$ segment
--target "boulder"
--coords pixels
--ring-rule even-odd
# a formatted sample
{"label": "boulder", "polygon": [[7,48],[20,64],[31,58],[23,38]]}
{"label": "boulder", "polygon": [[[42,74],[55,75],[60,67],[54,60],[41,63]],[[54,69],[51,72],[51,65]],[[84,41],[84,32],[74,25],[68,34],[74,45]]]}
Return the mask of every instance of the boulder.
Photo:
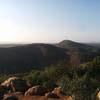
{"label": "boulder", "polygon": [[59,98],[61,99],[59,100],[76,100],[71,97],[73,96],[63,96]]}
{"label": "boulder", "polygon": [[3,86],[9,87],[11,82],[11,81],[19,79],[18,77],[10,77],[10,78],[6,80],[2,83],[0,84]]}
{"label": "boulder", "polygon": [[97,94],[97,100],[100,100],[100,90]]}
{"label": "boulder", "polygon": [[27,82],[24,80],[20,78],[16,77],[12,77],[8,79],[2,83],[0,84],[3,86],[7,88],[13,92],[25,92],[28,88]]}
{"label": "boulder", "polygon": [[4,95],[3,100],[20,100],[21,97],[22,99],[23,95],[21,92],[15,92],[13,93],[9,93]]}
{"label": "boulder", "polygon": [[48,98],[58,98],[60,97],[55,94],[51,92],[49,92],[44,95]]}
{"label": "boulder", "polygon": [[41,96],[46,94],[45,93],[47,92],[47,89],[44,87],[39,85],[38,86],[34,86],[30,88],[25,92],[25,96],[26,96],[39,95]]}
{"label": "boulder", "polygon": [[20,100],[15,96],[10,96],[3,99],[4,100]]}
{"label": "boulder", "polygon": [[[47,97],[44,96],[23,96],[21,99],[18,100],[52,100],[52,99],[49,99]],[[54,100],[54,99],[53,99]]]}
{"label": "boulder", "polygon": [[54,88],[55,89],[51,92],[59,96],[65,95],[64,94],[61,87],[58,87]]}

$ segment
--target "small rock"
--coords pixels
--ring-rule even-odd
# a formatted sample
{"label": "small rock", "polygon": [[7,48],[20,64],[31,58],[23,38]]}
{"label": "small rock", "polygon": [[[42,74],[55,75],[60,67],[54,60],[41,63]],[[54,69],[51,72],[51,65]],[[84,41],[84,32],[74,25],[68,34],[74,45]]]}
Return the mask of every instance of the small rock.
{"label": "small rock", "polygon": [[23,97],[23,94],[20,92],[15,92],[13,93],[9,93],[4,95],[3,100],[19,100],[19,98]]}
{"label": "small rock", "polygon": [[44,95],[48,98],[58,98],[60,97],[55,94],[51,92],[48,93],[47,93]]}
{"label": "small rock", "polygon": [[64,94],[61,87],[56,87],[58,88],[53,88],[55,89],[51,92],[59,96],[65,95]]}

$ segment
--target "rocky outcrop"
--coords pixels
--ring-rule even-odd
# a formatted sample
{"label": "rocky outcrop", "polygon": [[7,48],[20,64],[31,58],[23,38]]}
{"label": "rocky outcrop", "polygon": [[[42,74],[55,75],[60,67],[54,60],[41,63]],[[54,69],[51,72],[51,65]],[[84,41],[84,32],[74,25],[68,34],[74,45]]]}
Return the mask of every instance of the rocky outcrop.
{"label": "rocky outcrop", "polygon": [[23,92],[24,93],[28,88],[27,82],[24,80],[20,78],[16,77],[12,77],[8,79],[2,83],[1,82],[1,86],[3,86],[7,88],[12,92]]}
{"label": "rocky outcrop", "polygon": [[73,100],[70,96],[66,96],[58,98],[49,98],[45,96],[24,96],[20,98],[19,98],[15,96],[11,96],[3,100]]}
{"label": "rocky outcrop", "polygon": [[[39,85],[31,87],[32,88],[29,88],[26,81],[18,77],[12,77],[8,79],[2,83],[1,82],[0,89],[0,100],[73,100],[71,96],[63,96],[62,93],[62,89],[59,87],[56,88],[52,91],[47,93],[47,89],[44,87]],[[26,90],[27,88],[27,92]]]}
{"label": "rocky outcrop", "polygon": [[44,87],[39,85],[38,86],[34,86],[30,88],[25,92],[25,96],[26,96],[39,95],[40,95],[40,96],[45,94],[47,91],[48,90]]}

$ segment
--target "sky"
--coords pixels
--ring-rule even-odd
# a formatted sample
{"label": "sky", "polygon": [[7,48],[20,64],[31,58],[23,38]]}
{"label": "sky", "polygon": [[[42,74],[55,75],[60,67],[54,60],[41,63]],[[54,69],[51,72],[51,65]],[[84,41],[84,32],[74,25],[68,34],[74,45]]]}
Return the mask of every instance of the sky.
{"label": "sky", "polygon": [[47,43],[52,43],[59,42],[63,40],[70,40],[82,42],[100,42],[100,0],[0,0],[0,43],[36,43],[34,42],[40,43],[38,42]]}

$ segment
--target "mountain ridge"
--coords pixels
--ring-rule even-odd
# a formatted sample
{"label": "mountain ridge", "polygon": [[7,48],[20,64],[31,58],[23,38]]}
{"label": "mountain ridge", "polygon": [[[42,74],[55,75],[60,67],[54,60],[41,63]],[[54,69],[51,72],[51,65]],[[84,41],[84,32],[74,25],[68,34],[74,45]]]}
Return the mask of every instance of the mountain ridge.
{"label": "mountain ridge", "polygon": [[69,50],[70,60],[71,58],[71,63],[74,63],[76,65],[80,65],[78,64],[83,63],[91,60],[98,55],[99,56],[100,55],[99,50],[100,52],[100,49],[89,45],[88,44],[80,43],[68,40],[63,40],[65,41],[62,41],[55,45],[61,48],[63,48],[67,50],[68,52]]}
{"label": "mountain ridge", "polygon": [[65,60],[67,62],[77,66],[82,63],[84,63],[90,61],[97,56],[100,56],[100,52],[99,54],[100,49],[94,47],[89,45],[76,42],[68,40],[65,40],[57,44],[52,44],[36,43],[24,45],[19,45],[11,47],[6,48],[2,47],[0,47],[0,73],[13,73],[26,72],[34,68],[40,69],[46,67],[44,66],[49,66],[53,64],[59,63],[61,61]]}

